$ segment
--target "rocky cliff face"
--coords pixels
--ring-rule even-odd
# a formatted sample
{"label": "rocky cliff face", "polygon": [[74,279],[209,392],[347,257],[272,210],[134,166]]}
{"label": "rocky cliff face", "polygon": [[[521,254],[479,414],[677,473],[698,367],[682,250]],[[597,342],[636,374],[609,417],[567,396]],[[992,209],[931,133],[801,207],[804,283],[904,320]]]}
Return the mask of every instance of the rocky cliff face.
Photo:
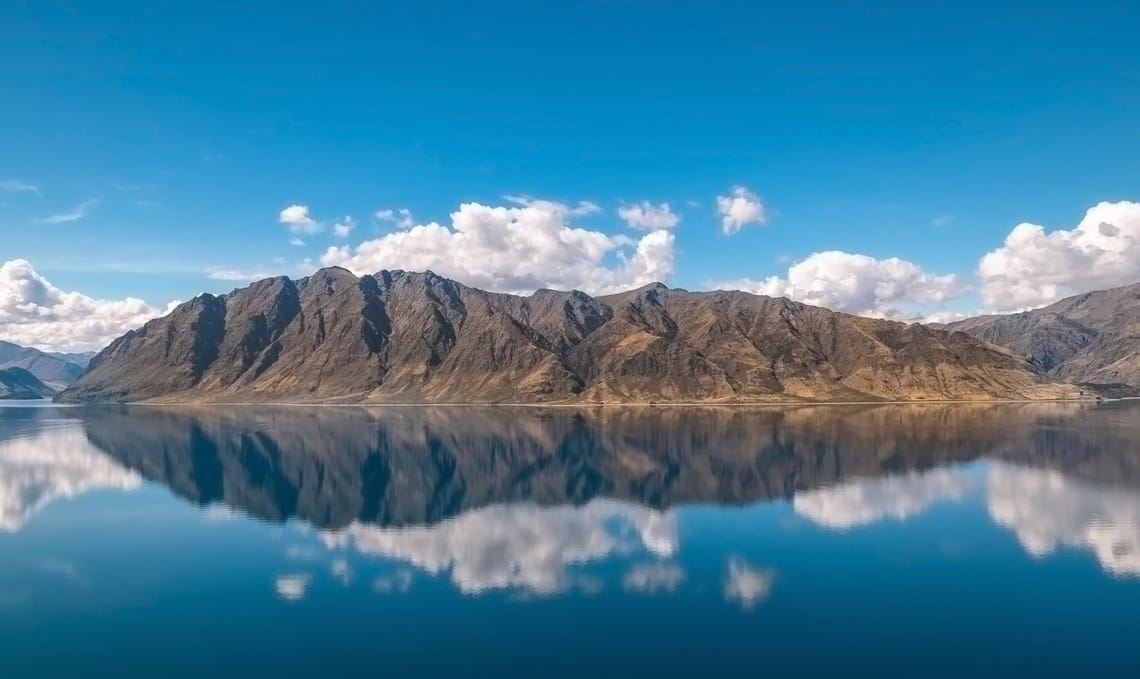
{"label": "rocky cliff face", "polygon": [[597,299],[580,292],[539,291],[527,297],[484,292],[432,274],[389,271],[362,277],[332,267],[296,282],[284,277],[265,280],[223,296],[203,295],[117,340],[93,359],[82,377],[59,397],[65,401],[463,402],[736,402],[798,400],[1067,398],[1081,395],[1078,389],[1041,375],[1026,360],[964,334],[842,314],[793,302],[738,292],[689,292],[657,285]]}
{"label": "rocky cliff face", "polygon": [[1108,290],[1092,292],[1068,298],[1043,308],[1018,314],[977,317],[945,325],[945,329],[965,332],[989,342],[1003,346],[1025,357],[1041,370],[1067,381],[1094,384],[1123,384],[1140,389],[1140,284]]}

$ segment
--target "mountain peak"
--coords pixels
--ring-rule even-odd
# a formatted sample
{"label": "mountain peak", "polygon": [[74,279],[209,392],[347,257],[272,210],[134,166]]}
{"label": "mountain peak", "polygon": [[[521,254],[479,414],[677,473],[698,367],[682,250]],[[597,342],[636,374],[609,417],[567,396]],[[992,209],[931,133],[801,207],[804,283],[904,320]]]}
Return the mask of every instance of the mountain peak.
{"label": "mountain peak", "polygon": [[361,278],[340,267],[328,267],[292,285],[259,282],[219,298],[205,297],[122,337],[95,358],[86,374],[60,397],[63,401],[106,400],[341,402],[758,402],[820,400],[1049,398],[1078,396],[1078,389],[1039,375],[1029,363],[963,334],[908,329],[899,323],[855,317],[745,293],[694,293],[655,282],[630,291],[595,298],[579,291],[539,290],[528,296],[483,292],[430,272],[382,271]]}

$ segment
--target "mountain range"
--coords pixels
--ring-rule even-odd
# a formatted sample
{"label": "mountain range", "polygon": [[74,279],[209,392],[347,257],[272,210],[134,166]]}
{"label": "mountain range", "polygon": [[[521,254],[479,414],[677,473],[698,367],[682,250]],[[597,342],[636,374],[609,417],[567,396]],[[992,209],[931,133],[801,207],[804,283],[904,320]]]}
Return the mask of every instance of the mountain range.
{"label": "mountain range", "polygon": [[1140,388],[1140,283],[1130,286],[1076,295],[1039,309],[1010,315],[980,316],[941,326],[950,331],[963,331],[992,343],[1008,348],[1025,357],[1042,372],[1071,382],[1099,384],[1118,383]]}
{"label": "mountain range", "polygon": [[203,294],[116,340],[94,358],[83,375],[57,397],[62,401],[483,403],[776,402],[802,401],[1049,399],[1086,397],[1092,392],[1049,374],[1027,358],[964,333],[844,314],[783,299],[732,291],[691,292],[655,284],[618,294],[594,297],[578,291],[540,290],[528,296],[483,292],[429,272],[384,271],[360,277],[334,266],[297,281],[282,277],[262,280],[222,296]]}
{"label": "mountain range", "polygon": [[[0,340],[0,370],[12,368],[21,369],[30,373],[53,393],[62,390],[80,377],[95,352],[77,353],[52,353]],[[23,375],[19,379],[26,379]]]}
{"label": "mountain range", "polygon": [[56,393],[54,389],[45,384],[29,371],[18,367],[0,368],[0,400],[25,400],[50,398]]}

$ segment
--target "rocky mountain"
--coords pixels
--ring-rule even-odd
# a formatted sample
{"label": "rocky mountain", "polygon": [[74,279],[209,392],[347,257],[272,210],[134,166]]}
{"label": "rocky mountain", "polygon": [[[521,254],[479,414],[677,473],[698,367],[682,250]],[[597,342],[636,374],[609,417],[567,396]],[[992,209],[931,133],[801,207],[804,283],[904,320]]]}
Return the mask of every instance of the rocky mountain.
{"label": "rocky mountain", "polygon": [[47,385],[58,391],[73,383],[83,372],[90,357],[86,354],[54,354],[0,340],[0,369],[11,368],[21,368],[30,372]]}
{"label": "rocky mountain", "polygon": [[1089,384],[1123,384],[1140,389],[1140,283],[1130,286],[1073,296],[1043,308],[1022,313],[971,318],[943,326],[948,330],[965,332],[992,343],[1006,347],[1027,359],[1042,371],[1068,381]]}
{"label": "rocky mountain", "polygon": [[39,399],[50,398],[55,395],[55,390],[45,384],[29,371],[18,367],[0,368],[0,400],[31,399]]}
{"label": "rocky mountain", "polygon": [[266,279],[222,296],[202,295],[115,341],[93,359],[81,378],[59,396],[62,401],[476,402],[761,402],[806,400],[1025,399],[1079,397],[1080,389],[1042,375],[1024,359],[963,333],[852,316],[790,301],[738,292],[690,292],[657,284],[611,296],[542,290],[528,296],[484,292],[431,273],[389,271],[358,277],[343,269],[329,267],[297,282],[284,277]]}

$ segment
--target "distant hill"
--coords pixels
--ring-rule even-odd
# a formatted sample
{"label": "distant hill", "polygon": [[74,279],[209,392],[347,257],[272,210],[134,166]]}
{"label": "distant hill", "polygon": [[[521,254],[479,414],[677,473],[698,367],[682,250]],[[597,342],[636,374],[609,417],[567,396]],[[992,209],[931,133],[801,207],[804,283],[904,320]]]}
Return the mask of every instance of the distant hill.
{"label": "distant hill", "polygon": [[1087,293],[1067,298],[1041,309],[1009,315],[980,316],[944,325],[948,330],[965,332],[1013,351],[1025,357],[1042,371],[1067,381],[1091,384],[1124,384],[1140,389],[1140,283],[1124,287]]}
{"label": "distant hill", "polygon": [[11,367],[0,370],[0,400],[25,399],[36,399],[51,398],[56,393],[53,389],[38,379],[30,372],[22,368]]}
{"label": "distant hill", "polygon": [[63,401],[487,402],[526,403],[720,402],[1029,399],[1079,397],[1082,391],[1043,374],[1023,359],[965,334],[839,313],[782,299],[729,291],[691,292],[655,284],[615,295],[592,297],[582,292],[542,290],[525,297],[474,289],[432,273],[389,271],[358,277],[343,269],[329,267],[298,281],[282,277],[263,280],[223,296],[202,295],[118,339],[93,358],[86,373],[58,397]]}
{"label": "distant hill", "polygon": [[27,370],[56,391],[63,389],[75,381],[83,372],[93,353],[66,354],[58,353],[50,353],[0,340],[0,369],[15,367]]}
{"label": "distant hill", "polygon": [[90,361],[98,352],[93,351],[70,353],[62,352],[46,352],[48,355],[78,366],[81,368],[86,368]]}

